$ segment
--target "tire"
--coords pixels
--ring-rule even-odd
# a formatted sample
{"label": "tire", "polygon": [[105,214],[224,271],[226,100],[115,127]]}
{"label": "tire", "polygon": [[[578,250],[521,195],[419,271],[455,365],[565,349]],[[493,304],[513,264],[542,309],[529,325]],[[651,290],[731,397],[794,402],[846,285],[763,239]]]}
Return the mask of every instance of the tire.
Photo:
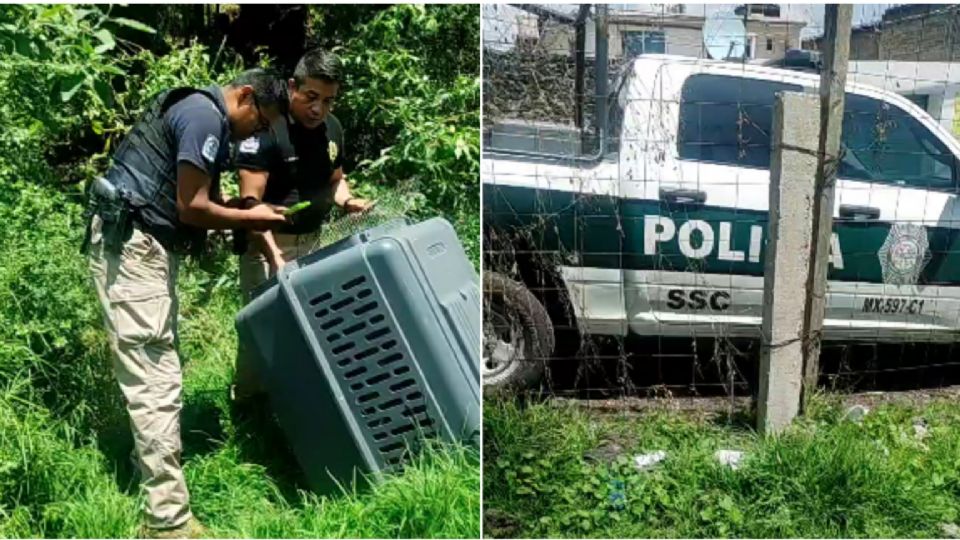
{"label": "tire", "polygon": [[482,366],[484,394],[511,393],[526,389],[540,382],[548,359],[554,350],[555,342],[553,326],[546,310],[537,298],[523,285],[500,274],[488,271],[483,273],[484,311],[484,342]]}

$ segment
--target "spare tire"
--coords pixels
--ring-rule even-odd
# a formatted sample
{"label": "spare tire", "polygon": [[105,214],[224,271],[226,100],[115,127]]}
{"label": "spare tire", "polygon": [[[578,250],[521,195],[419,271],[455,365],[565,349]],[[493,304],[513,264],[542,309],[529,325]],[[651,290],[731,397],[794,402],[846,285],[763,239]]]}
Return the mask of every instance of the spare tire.
{"label": "spare tire", "polygon": [[500,274],[488,271],[483,273],[484,338],[482,367],[484,393],[514,392],[525,389],[538,383],[543,375],[547,361],[554,350],[555,341],[553,327],[546,309],[534,295],[523,285]]}

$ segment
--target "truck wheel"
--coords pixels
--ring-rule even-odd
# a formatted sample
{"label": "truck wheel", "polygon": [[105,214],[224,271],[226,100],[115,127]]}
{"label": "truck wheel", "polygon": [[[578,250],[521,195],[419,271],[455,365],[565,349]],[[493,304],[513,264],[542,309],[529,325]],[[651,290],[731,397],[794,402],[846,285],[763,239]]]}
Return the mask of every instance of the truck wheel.
{"label": "truck wheel", "polygon": [[524,286],[497,273],[483,272],[484,307],[484,344],[482,370],[484,390],[486,394],[521,390],[539,382],[544,370],[547,360],[554,350],[554,337],[552,324],[544,307]]}

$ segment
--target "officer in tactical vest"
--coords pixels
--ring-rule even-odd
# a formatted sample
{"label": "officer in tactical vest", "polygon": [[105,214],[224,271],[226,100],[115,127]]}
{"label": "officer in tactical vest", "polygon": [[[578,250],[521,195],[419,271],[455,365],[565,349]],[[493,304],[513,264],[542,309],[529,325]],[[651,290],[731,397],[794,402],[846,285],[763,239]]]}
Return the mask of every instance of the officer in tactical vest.
{"label": "officer in tactical vest", "polygon": [[262,70],[249,70],[224,87],[178,88],[160,93],[115,151],[109,171],[91,186],[87,237],[84,242],[114,356],[114,371],[127,404],[146,501],[144,535],[154,537],[198,537],[204,530],[191,513],[188,491],[180,463],[181,368],[177,350],[177,297],[175,287],[179,255],[202,249],[208,229],[268,230],[284,224],[283,208],[262,204],[243,209],[226,206],[220,197],[219,176],[228,159],[230,142],[242,140],[285,118],[288,101],[285,82]]}

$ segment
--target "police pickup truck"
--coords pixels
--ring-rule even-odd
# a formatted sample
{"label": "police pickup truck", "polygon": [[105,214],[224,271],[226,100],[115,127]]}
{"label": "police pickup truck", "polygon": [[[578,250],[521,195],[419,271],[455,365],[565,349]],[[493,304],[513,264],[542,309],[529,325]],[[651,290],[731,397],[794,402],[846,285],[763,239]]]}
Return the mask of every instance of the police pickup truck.
{"label": "police pickup truck", "polygon": [[[778,91],[817,92],[820,75],[778,68],[647,54],[627,65],[611,96],[608,136],[586,151],[578,131],[554,125],[503,121],[486,129],[482,169],[485,247],[485,307],[484,382],[493,388],[535,383],[554,347],[554,327],[570,326],[581,335],[729,337],[760,337],[773,104]],[[847,341],[906,342],[953,341],[960,331],[960,209],[957,202],[960,143],[910,100],[879,88],[850,83],[847,88],[836,194],[824,339]]]}

